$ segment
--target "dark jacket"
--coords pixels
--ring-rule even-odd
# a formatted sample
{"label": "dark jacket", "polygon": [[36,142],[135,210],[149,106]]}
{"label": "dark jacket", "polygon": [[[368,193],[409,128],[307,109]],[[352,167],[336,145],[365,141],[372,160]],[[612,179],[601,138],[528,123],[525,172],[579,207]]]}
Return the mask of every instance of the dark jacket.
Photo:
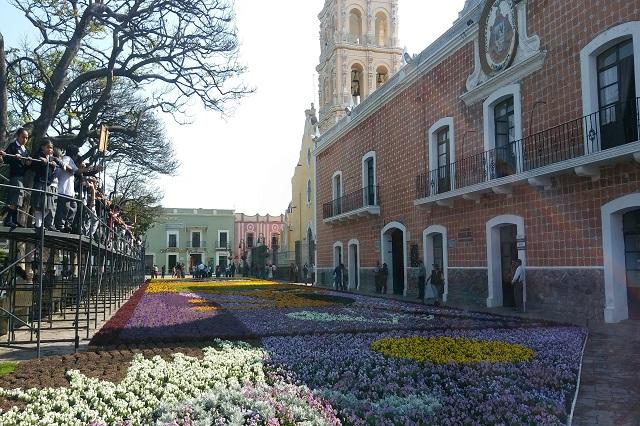
{"label": "dark jacket", "polygon": [[[39,161],[34,161],[31,167],[34,171],[35,175],[35,181],[50,184],[55,176],[54,174],[56,169],[58,165],[59,160],[52,156],[49,156],[49,164],[47,165]],[[44,157],[40,151],[35,157],[39,159]],[[49,168],[48,175],[46,172],[48,166]]]}
{"label": "dark jacket", "polygon": [[[10,168],[10,177],[20,177],[24,176],[27,169],[28,168],[23,160],[19,160],[14,157],[5,157],[4,159],[5,163],[9,164]],[[8,154],[14,155],[19,154],[25,157],[29,155],[28,154],[25,148],[21,153],[16,140],[9,145],[5,151]]]}

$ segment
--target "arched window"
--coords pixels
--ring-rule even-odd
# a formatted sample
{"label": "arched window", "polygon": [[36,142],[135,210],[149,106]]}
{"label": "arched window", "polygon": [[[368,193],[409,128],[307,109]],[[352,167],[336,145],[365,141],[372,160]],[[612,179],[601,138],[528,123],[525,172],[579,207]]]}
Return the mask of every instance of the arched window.
{"label": "arched window", "polygon": [[388,78],[388,71],[386,67],[384,66],[379,66],[376,71],[376,88],[379,88],[387,82]]}
{"label": "arched window", "polygon": [[311,202],[312,192],[311,181],[310,178],[307,182],[307,203],[310,204]]}
{"label": "arched window", "polygon": [[362,16],[361,12],[357,9],[352,9],[349,16],[349,25],[350,41],[357,44],[362,44],[362,35],[363,31],[362,24]]}
{"label": "arched window", "polygon": [[375,41],[378,46],[388,46],[387,24],[387,20],[385,12],[377,12],[375,19]]}
{"label": "arched window", "polygon": [[307,164],[310,165],[311,165],[311,150],[312,149],[308,148],[307,153]]}

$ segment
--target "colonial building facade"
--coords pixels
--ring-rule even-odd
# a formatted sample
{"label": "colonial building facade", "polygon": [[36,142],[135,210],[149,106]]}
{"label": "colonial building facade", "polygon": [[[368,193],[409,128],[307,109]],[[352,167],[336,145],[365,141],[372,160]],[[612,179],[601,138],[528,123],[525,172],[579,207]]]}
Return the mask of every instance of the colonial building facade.
{"label": "colonial building facade", "polygon": [[398,46],[398,0],[326,0],[323,9],[319,15],[321,50],[320,62],[316,69],[319,75],[320,127],[322,131],[327,130],[346,114],[345,109],[353,107],[383,85],[402,66],[402,51]]}
{"label": "colonial building facade", "polygon": [[214,267],[218,265],[226,266],[234,246],[234,210],[205,209],[165,208],[161,218],[146,234],[146,267],[156,265],[159,269],[164,265],[168,271],[179,262],[188,267],[202,263]]}
{"label": "colonial building facade", "polygon": [[452,27],[321,137],[316,147],[317,284],[331,286],[331,271],[338,262],[347,265],[350,288],[372,292],[375,262],[389,265],[388,292],[413,297],[417,295],[417,260],[444,268],[446,301],[494,308],[513,303],[510,282],[512,259],[519,258],[525,263],[527,307],[538,311],[611,322],[640,317],[640,143],[639,139],[640,41],[640,9],[637,2],[582,0],[543,2],[528,0],[468,0]]}
{"label": "colonial building facade", "polygon": [[284,220],[284,215],[273,216],[268,214],[264,216],[257,214],[252,216],[241,213],[235,213],[235,236],[238,243],[234,247],[234,260],[239,261],[243,256],[247,257],[253,247],[264,246],[271,252],[275,249],[276,250],[281,246],[285,223]]}
{"label": "colonial building facade", "polygon": [[285,265],[289,265],[292,261],[298,265],[298,270],[302,270],[304,264],[309,266],[315,263],[315,189],[315,168],[312,152],[314,148],[314,138],[319,126],[315,108],[312,104],[310,109],[305,110],[305,122],[299,158],[291,180],[292,188],[292,200],[287,210],[285,217],[286,224],[285,228],[286,242],[284,249],[289,252]]}

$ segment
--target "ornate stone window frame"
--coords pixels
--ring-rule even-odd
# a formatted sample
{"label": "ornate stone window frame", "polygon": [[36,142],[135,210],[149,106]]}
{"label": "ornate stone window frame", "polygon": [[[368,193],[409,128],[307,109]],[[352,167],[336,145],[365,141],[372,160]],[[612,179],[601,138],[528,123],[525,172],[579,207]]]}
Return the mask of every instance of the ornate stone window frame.
{"label": "ornate stone window frame", "polygon": [[[361,163],[362,173],[362,184],[363,192],[367,186],[368,180],[366,163],[367,159],[372,158],[373,160],[373,177],[374,187],[377,187],[378,182],[377,181],[377,166],[376,151],[370,151],[362,157]],[[377,191],[374,191],[374,205],[378,205],[378,199],[377,201],[378,196]],[[363,205],[367,205],[364,202]]]}

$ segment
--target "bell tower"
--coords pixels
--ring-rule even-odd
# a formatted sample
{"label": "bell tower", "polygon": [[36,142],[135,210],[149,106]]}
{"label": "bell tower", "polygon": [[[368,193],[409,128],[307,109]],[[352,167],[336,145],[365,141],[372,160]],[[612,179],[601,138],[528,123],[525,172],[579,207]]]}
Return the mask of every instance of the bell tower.
{"label": "bell tower", "polygon": [[345,108],[355,106],[384,84],[402,66],[402,50],[398,45],[398,0],[330,0],[325,0],[324,6],[319,15],[321,52],[319,64],[316,69],[319,76],[319,117],[320,129],[323,133],[345,115]]}

